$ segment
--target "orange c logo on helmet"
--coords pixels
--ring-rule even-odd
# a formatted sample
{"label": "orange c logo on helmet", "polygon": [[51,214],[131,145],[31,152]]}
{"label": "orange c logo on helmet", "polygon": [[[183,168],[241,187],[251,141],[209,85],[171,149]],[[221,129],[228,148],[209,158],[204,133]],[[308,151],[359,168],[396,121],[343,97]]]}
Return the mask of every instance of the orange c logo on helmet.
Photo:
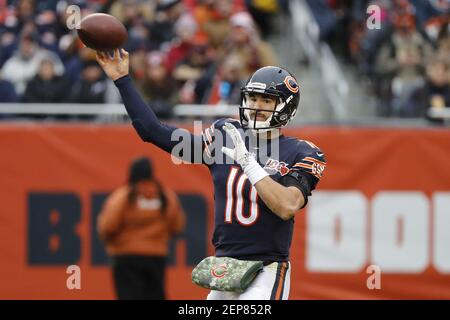
{"label": "orange c logo on helmet", "polygon": [[284,82],[287,87],[291,92],[296,93],[299,91],[299,86],[296,81],[292,76],[287,76],[284,80]]}

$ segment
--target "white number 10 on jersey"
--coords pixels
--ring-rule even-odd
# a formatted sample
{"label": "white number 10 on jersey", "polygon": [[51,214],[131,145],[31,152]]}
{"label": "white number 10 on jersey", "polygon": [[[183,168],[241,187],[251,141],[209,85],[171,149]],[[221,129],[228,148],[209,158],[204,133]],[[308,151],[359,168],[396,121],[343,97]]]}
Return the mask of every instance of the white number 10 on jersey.
{"label": "white number 10 on jersey", "polygon": [[236,166],[232,168],[227,179],[226,192],[225,223],[232,223],[232,213],[235,212],[236,219],[241,225],[250,226],[256,222],[259,214],[259,210],[257,202],[258,196],[256,189],[252,186],[250,186],[250,213],[244,214],[244,199],[243,194],[244,186],[248,178],[244,173],[237,178],[237,174],[239,170]]}

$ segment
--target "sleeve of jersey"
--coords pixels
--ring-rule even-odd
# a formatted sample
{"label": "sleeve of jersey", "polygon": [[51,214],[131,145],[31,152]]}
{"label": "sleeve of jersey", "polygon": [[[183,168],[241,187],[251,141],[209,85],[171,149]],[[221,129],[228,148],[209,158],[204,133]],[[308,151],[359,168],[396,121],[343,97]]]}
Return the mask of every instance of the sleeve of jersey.
{"label": "sleeve of jersey", "polygon": [[[215,121],[212,125],[204,130],[202,134],[204,147],[203,163],[207,165],[213,165],[217,163],[226,163],[225,155],[221,152],[221,148],[224,144],[226,137],[226,133],[223,132],[222,126],[227,122],[238,123],[238,121],[234,119],[229,118],[227,119],[219,119]],[[219,150],[219,152],[216,151]]]}
{"label": "sleeve of jersey", "polygon": [[216,122],[209,127],[204,130],[202,134],[203,141],[204,147],[204,154],[205,162],[211,161],[211,165],[215,157],[214,151],[215,131],[215,126]]}
{"label": "sleeve of jersey", "polygon": [[299,170],[310,174],[315,177],[319,181],[322,177],[324,171],[326,167],[326,161],[323,153],[319,150],[318,150],[302,158],[298,158],[296,162],[292,165],[291,170]]}
{"label": "sleeve of jersey", "polygon": [[[153,144],[165,151],[171,153],[174,147],[183,141],[183,139],[189,139],[179,156],[182,160],[194,163],[201,163],[201,156],[195,156],[195,152],[202,152],[204,148],[204,139],[199,135],[193,135],[187,130],[166,125],[160,122],[150,107],[146,105],[133,84],[129,74],[115,81],[115,84],[118,88],[127,112],[131,119],[132,124],[139,136],[142,140]],[[174,135],[174,130],[181,131]]]}
{"label": "sleeve of jersey", "polygon": [[308,197],[311,196],[311,192],[315,189],[322,176],[326,166],[326,161],[323,153],[318,148],[315,152],[311,153],[306,156],[297,158],[295,163],[290,168],[288,174],[280,179],[280,183],[286,186],[295,186],[302,192],[305,202],[302,208],[306,206],[308,201]]}

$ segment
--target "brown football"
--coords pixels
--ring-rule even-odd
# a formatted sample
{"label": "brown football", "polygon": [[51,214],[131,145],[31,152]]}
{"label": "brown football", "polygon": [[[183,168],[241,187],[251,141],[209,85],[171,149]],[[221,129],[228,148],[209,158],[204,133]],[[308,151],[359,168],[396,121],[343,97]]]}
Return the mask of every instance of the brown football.
{"label": "brown football", "polygon": [[85,17],[81,20],[79,28],[77,30],[78,35],[82,42],[89,48],[100,51],[107,51],[119,48],[126,42],[128,36],[127,31],[123,24],[115,17],[104,13],[94,13],[96,14],[91,14]]}

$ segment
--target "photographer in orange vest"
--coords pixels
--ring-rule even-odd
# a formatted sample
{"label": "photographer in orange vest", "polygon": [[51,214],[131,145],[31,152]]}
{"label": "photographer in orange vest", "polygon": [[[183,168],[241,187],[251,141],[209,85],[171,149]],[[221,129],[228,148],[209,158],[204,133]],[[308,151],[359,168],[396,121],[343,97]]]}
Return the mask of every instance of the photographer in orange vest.
{"label": "photographer in orange vest", "polygon": [[98,233],[105,244],[108,255],[112,258],[112,268],[115,287],[118,299],[150,299],[155,300],[165,299],[164,281],[167,255],[170,238],[184,229],[185,219],[182,209],[174,192],[162,186],[158,181],[154,179],[152,165],[148,158],[143,157],[134,160],[130,167],[128,184],[117,189],[108,197],[98,218]]}

